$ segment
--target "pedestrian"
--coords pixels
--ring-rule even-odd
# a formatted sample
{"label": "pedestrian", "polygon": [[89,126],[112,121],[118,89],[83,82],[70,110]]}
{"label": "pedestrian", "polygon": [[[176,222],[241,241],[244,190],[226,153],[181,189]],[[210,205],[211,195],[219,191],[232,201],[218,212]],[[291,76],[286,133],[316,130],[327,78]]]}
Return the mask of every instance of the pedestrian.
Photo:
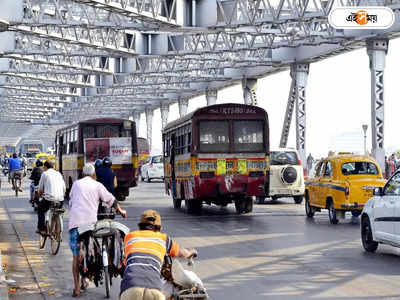
{"label": "pedestrian", "polygon": [[307,158],[307,174],[311,174],[310,173],[312,169],[312,167],[314,160],[314,159],[311,154],[310,152],[309,155]]}
{"label": "pedestrian", "polygon": [[52,203],[57,202],[59,207],[62,207],[65,193],[66,191],[66,186],[63,177],[59,172],[55,170],[52,161],[46,160],[43,166],[43,172],[40,178],[38,191],[39,193],[39,197],[43,197],[43,199],[39,201],[38,210],[38,224],[37,228],[36,233],[43,235],[46,235],[45,214],[50,208]]}
{"label": "pedestrian", "polygon": [[390,166],[389,161],[387,156],[385,156],[385,176],[384,176],[386,180],[389,176],[388,176],[389,174],[389,170]]}
{"label": "pedestrian", "polygon": [[96,223],[97,219],[97,213],[100,201],[103,201],[109,208],[114,207],[125,219],[126,215],[126,211],[121,209],[115,198],[100,182],[96,181],[95,167],[88,162],[84,167],[82,172],[84,177],[74,182],[70,192],[69,211],[69,232],[70,240],[69,244],[73,255],[72,266],[72,270],[74,282],[74,288],[72,296],[77,298],[81,293],[81,289],[85,289],[87,285],[83,277],[80,283],[79,269],[79,258],[80,250],[78,241],[79,237],[78,227],[89,225]]}
{"label": "pedestrian", "polygon": [[125,236],[124,242],[126,266],[121,284],[120,293],[120,300],[165,300],[165,296],[162,292],[161,267],[163,265],[164,257],[167,253],[171,257],[180,257],[189,258],[197,253],[195,249],[187,249],[180,246],[170,238],[167,234],[161,233],[161,217],[158,212],[151,210],[145,210],[141,216],[140,223],[138,224],[139,230],[131,232]]}

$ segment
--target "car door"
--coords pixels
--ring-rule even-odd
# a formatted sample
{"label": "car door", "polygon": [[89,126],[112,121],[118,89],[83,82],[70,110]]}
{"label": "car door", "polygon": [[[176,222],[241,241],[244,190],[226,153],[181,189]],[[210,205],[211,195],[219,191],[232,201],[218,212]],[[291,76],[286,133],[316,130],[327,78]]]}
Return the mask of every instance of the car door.
{"label": "car door", "polygon": [[398,173],[389,180],[385,186],[383,190],[383,195],[377,197],[374,203],[374,226],[375,234],[377,239],[385,240],[391,242],[396,242],[395,233],[395,220],[396,206],[399,206],[399,211],[396,212],[400,214],[400,203],[398,203],[400,200],[400,173]]}
{"label": "car door", "polygon": [[399,172],[393,176],[388,183],[391,187],[390,191],[391,195],[391,199],[389,200],[394,207],[393,223],[394,225],[394,235],[395,241],[399,246],[400,242],[400,172]]}
{"label": "car door", "polygon": [[318,194],[319,204],[320,207],[326,207],[326,199],[329,192],[330,187],[332,180],[332,173],[333,175],[332,169],[332,165],[331,161],[327,160],[324,164],[323,172],[319,182],[319,190]]}
{"label": "car door", "polygon": [[319,166],[318,171],[316,174],[316,178],[314,188],[314,194],[313,192],[314,200],[314,205],[320,207],[321,207],[321,197],[320,199],[321,191],[322,187],[321,182],[325,169],[326,163],[325,161],[321,161]]}
{"label": "car door", "polygon": [[307,185],[308,193],[310,204],[311,205],[315,206],[318,200],[317,201],[317,196],[316,192],[318,189],[318,183],[322,166],[322,161],[316,165],[314,174],[307,179]]}

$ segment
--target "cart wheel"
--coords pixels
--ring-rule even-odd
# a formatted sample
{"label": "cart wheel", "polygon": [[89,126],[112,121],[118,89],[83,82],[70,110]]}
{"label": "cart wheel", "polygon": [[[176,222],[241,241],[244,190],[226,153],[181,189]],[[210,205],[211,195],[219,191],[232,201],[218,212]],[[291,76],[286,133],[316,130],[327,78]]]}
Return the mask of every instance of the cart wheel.
{"label": "cart wheel", "polygon": [[103,267],[104,277],[106,293],[106,298],[110,298],[110,276],[108,271],[108,267]]}

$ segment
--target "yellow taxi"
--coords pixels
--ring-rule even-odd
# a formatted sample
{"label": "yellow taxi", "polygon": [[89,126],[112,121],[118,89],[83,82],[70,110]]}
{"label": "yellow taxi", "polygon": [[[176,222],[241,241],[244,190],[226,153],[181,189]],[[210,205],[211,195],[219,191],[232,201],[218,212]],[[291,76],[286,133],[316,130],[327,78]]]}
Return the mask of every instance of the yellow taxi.
{"label": "yellow taxi", "polygon": [[43,163],[44,162],[47,160],[53,161],[54,160],[56,156],[54,155],[53,155],[46,153],[39,153],[37,154],[36,155],[36,159],[40,159]]}
{"label": "yellow taxi", "polygon": [[349,154],[334,155],[321,160],[316,164],[314,176],[307,180],[305,186],[305,208],[307,217],[312,218],[315,212],[324,209],[328,209],[330,224],[337,224],[340,218],[345,219],[345,211],[351,211],[352,215],[356,217],[360,215],[364,205],[373,195],[373,191],[375,187],[383,187],[386,182],[383,177],[382,172],[376,160],[369,156]]}

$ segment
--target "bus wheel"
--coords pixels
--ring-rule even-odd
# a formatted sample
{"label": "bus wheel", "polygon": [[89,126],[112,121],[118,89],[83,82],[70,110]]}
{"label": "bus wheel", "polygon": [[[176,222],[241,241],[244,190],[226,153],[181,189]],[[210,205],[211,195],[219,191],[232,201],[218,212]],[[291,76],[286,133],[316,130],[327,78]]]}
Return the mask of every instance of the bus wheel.
{"label": "bus wheel", "polygon": [[237,213],[240,214],[245,212],[246,208],[246,203],[247,205],[245,198],[238,198],[240,199],[235,199],[235,208]]}
{"label": "bus wheel", "polygon": [[176,209],[180,209],[181,207],[182,200],[180,199],[173,198],[173,207]]}
{"label": "bus wheel", "polygon": [[185,205],[187,213],[192,214],[200,214],[202,209],[202,201],[198,200],[185,200]]}
{"label": "bus wheel", "polygon": [[252,197],[247,197],[244,202],[245,202],[244,214],[245,213],[249,213],[253,211],[253,201]]}

